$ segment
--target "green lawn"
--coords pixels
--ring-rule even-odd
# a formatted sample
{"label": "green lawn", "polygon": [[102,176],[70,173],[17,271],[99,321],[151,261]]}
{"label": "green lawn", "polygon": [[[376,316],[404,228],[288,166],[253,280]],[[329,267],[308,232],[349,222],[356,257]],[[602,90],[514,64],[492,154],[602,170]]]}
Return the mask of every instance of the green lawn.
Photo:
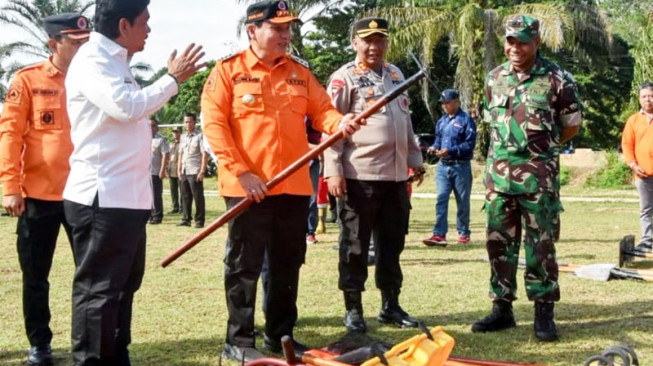
{"label": "green lawn", "polygon": [[[410,230],[402,260],[405,280],[401,300],[405,309],[431,326],[442,325],[456,340],[454,355],[555,365],[580,365],[589,356],[617,343],[626,343],[636,348],[643,366],[653,361],[653,287],[647,283],[632,281],[596,282],[561,273],[562,300],[556,308],[556,318],[562,337],[559,342],[544,344],[536,342],[532,331],[533,307],[527,300],[520,280],[519,300],[514,303],[518,324],[517,328],[494,334],[471,334],[470,324],[487,313],[491,306],[487,295],[489,266],[484,260],[484,216],[481,211],[482,201],[472,200],[472,243],[464,246],[451,245],[446,248],[427,248],[421,244],[422,238],[429,237],[434,218],[434,198],[414,199]],[[148,226],[148,263],[143,285],[136,297],[134,313],[132,356],[135,365],[216,365],[225,335],[226,312],[222,279],[222,262],[226,228],[222,228],[166,269],[159,267],[160,260],[196,233],[197,229],[176,226],[180,215],[167,215],[162,225]],[[337,226],[329,224],[327,234],[318,235],[319,243],[309,247],[301,278],[299,306],[300,316],[296,331],[297,339],[316,347],[327,345],[345,334],[341,323],[344,309],[341,293],[337,289],[337,252],[331,248],[337,240]],[[625,234],[638,234],[638,203],[566,202],[562,222],[562,237],[557,247],[560,260],[581,264],[617,262],[618,241]],[[0,316],[0,365],[23,365],[28,345],[22,325],[20,288],[21,276],[15,249],[15,218],[1,217],[0,222],[0,242],[5,254],[0,260],[2,310]],[[70,288],[73,264],[69,246],[62,234],[56,253],[51,282],[53,343],[58,365],[69,365],[70,325]],[[364,297],[364,307],[371,336],[396,343],[417,333],[414,329],[399,329],[379,324],[375,319],[381,303],[371,275]],[[208,221],[215,218],[225,210],[222,199],[207,197]],[[453,225],[456,205],[451,201],[449,241],[455,241],[456,235]],[[563,192],[596,197],[598,192],[564,188]],[[435,192],[431,174],[419,192]],[[263,314],[257,312],[257,326],[263,325]],[[473,192],[482,193],[478,177]],[[633,197],[632,192],[626,191],[617,196]],[[644,267],[653,263],[638,261],[636,265]],[[164,203],[169,210],[169,196],[164,196]],[[206,189],[217,186],[212,179]]]}

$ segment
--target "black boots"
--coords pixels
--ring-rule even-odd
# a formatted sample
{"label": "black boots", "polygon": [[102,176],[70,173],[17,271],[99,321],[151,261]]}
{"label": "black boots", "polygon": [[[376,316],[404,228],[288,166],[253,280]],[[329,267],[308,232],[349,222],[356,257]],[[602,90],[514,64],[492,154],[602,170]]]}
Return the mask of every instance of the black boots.
{"label": "black boots", "polygon": [[49,344],[42,346],[33,346],[29,349],[28,358],[28,364],[32,366],[48,366],[53,365],[52,355],[52,351]]}
{"label": "black boots", "polygon": [[[418,321],[405,312],[400,306],[398,300],[399,290],[393,291],[382,291],[382,309],[377,319],[381,323],[393,324],[400,327],[418,327]],[[348,331],[363,333],[367,331],[367,327],[363,315],[361,296],[361,291],[344,291],[345,304],[346,308],[346,314],[344,319],[344,323]]]}
{"label": "black boots", "polygon": [[534,329],[536,337],[539,341],[543,341],[548,342],[557,340],[558,338],[557,328],[553,319],[554,315],[554,302],[543,302],[535,301],[535,312]]}
{"label": "black boots", "polygon": [[478,321],[472,325],[472,332],[489,332],[498,331],[514,327],[516,326],[512,308],[512,303],[508,301],[502,301],[494,301],[491,314]]}
{"label": "black boots", "polygon": [[345,301],[346,313],[344,320],[344,324],[348,331],[355,332],[364,333],[368,330],[363,316],[361,293],[360,291],[344,291],[344,297]]}
{"label": "black boots", "polygon": [[393,324],[399,327],[418,327],[418,321],[405,312],[400,306],[398,300],[399,290],[382,290],[382,309],[377,318],[378,321],[382,323]]}
{"label": "black boots", "polygon": [[[472,332],[489,332],[498,331],[510,328],[517,326],[516,325],[512,309],[512,303],[505,301],[495,301],[493,305],[492,313],[472,325]],[[540,341],[554,341],[558,339],[558,333],[555,323],[553,319],[554,315],[554,302],[547,302],[535,301],[535,306],[534,329],[536,338]]]}

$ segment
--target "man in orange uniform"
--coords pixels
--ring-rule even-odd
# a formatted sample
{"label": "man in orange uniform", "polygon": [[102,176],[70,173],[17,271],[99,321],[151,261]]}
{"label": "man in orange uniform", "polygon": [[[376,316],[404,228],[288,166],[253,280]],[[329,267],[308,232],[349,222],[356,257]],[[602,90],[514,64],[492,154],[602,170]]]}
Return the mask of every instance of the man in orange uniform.
{"label": "man in orange uniform", "polygon": [[28,357],[29,365],[52,365],[50,343],[53,336],[48,324],[50,319],[48,277],[61,223],[69,235],[69,227],[64,218],[62,193],[70,169],[68,160],[73,148],[70,136],[70,125],[66,108],[66,95],[64,87],[65,74],[71,61],[77,50],[89,37],[88,19],[78,14],[65,13],[44,18],[44,28],[49,36],[48,45],[53,53],[47,61],[24,68],[15,75],[4,102],[2,118],[0,122],[0,181],[3,187],[3,207],[12,216],[19,217],[17,227],[17,248],[23,276],[23,309],[26,332],[31,346]]}
{"label": "man in orange uniform", "polygon": [[[307,115],[316,130],[333,134],[343,124],[348,135],[360,127],[352,122],[352,115],[344,117],[332,107],[328,95],[309,70],[305,62],[285,53],[291,40],[290,25],[297,17],[291,14],[286,1],[263,1],[249,6],[247,10],[246,29],[250,42],[250,48],[217,62],[204,87],[201,104],[205,125],[204,132],[219,161],[219,189],[229,209],[245,197],[258,202],[230,222],[225,259],[225,290],[229,315],[225,345],[222,357],[239,361],[259,358],[263,355],[255,348],[254,331],[254,313],[256,288],[265,253],[269,260],[269,282],[264,306],[266,319],[263,347],[272,352],[281,352],[280,338],[285,335],[291,336],[297,317],[296,304],[299,270],[304,260],[306,245],[305,238],[309,198],[313,191],[307,165],[269,191],[264,183],[309,151],[304,119]],[[295,341],[295,349],[302,350],[303,346]]]}
{"label": "man in orange uniform", "polygon": [[622,138],[622,148],[625,160],[636,176],[636,185],[640,198],[640,224],[642,236],[637,249],[651,253],[653,241],[653,157],[653,83],[647,82],[641,85],[639,89],[639,102],[641,107],[640,111],[630,116],[625,125]]}

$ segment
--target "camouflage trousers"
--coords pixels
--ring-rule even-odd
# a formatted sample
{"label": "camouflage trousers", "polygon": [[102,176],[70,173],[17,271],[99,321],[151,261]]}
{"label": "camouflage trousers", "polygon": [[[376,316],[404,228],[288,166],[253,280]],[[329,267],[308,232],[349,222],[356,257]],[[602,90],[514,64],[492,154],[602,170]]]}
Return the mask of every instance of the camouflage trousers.
{"label": "camouflage trousers", "polygon": [[516,300],[517,283],[516,278],[521,240],[523,230],[526,265],[524,277],[527,296],[532,301],[557,301],[560,297],[558,282],[558,265],[556,261],[554,239],[559,223],[560,202],[556,192],[541,192],[529,194],[510,195],[486,190],[487,240],[486,245],[491,266],[490,295],[494,300],[503,300],[512,301]]}

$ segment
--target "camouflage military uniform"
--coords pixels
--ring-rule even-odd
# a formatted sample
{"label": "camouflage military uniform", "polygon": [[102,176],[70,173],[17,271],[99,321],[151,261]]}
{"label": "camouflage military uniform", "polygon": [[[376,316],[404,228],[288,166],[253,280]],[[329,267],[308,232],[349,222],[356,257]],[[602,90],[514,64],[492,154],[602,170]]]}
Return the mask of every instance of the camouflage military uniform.
{"label": "camouflage military uniform", "polygon": [[523,229],[526,261],[525,283],[529,300],[559,301],[558,270],[555,255],[554,239],[561,207],[559,200],[559,151],[561,128],[578,126],[580,122],[580,103],[576,85],[571,75],[555,64],[539,57],[531,71],[519,75],[508,61],[489,73],[486,79],[484,103],[484,121],[490,125],[491,140],[486,167],[484,182],[486,187],[487,247],[491,265],[490,295],[496,300],[516,300],[516,273],[521,238]]}

